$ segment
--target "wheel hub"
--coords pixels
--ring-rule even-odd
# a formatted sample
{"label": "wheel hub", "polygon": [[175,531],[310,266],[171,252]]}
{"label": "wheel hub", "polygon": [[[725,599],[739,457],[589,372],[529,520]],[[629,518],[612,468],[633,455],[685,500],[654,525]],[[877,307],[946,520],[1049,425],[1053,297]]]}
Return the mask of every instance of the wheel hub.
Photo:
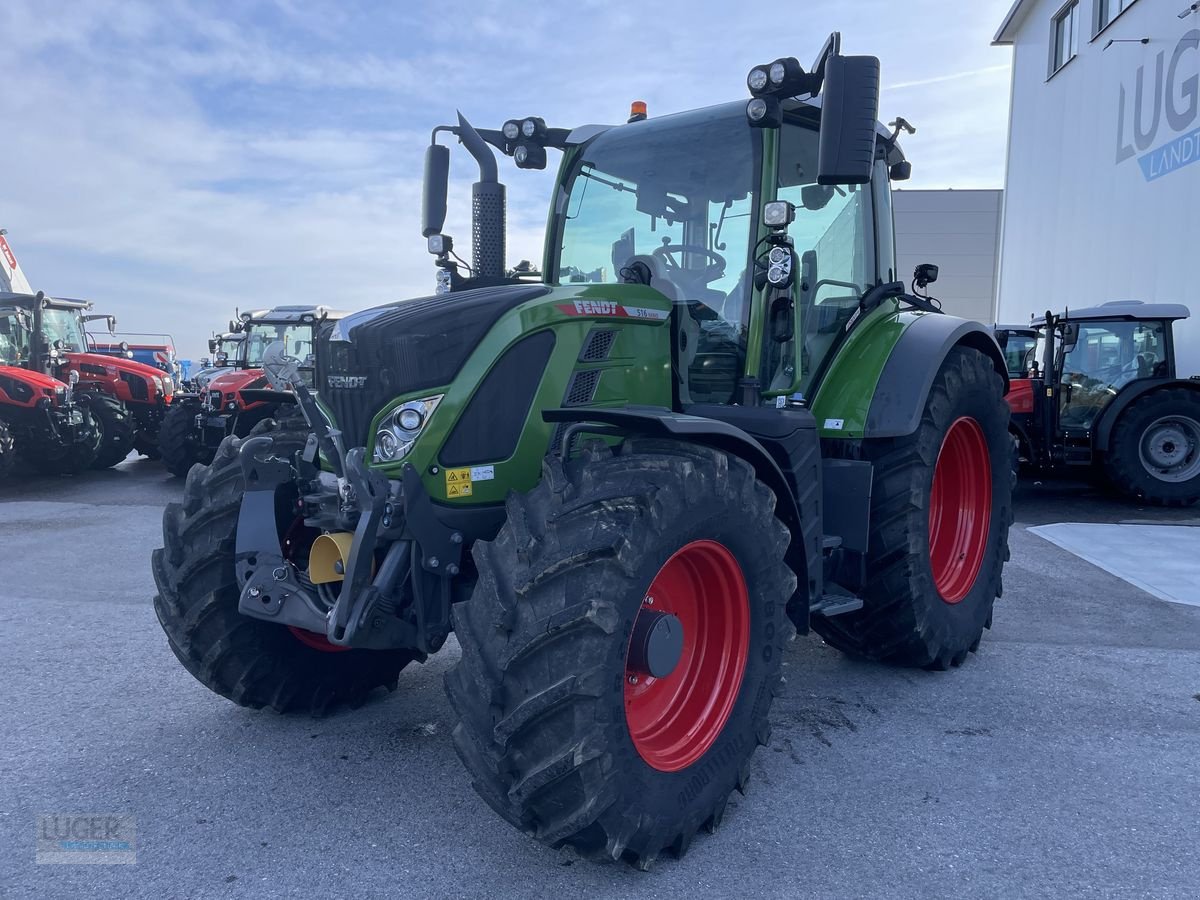
{"label": "wheel hub", "polygon": [[1146,428],[1140,448],[1141,459],[1144,467],[1151,475],[1160,480],[1170,482],[1186,482],[1200,474],[1200,423],[1188,417],[1163,417]]}
{"label": "wheel hub", "polygon": [[668,612],[652,610],[644,607],[636,620],[628,654],[627,669],[635,675],[640,674],[657,678],[666,678],[674,671],[682,655],[684,644],[683,628],[679,618]]}

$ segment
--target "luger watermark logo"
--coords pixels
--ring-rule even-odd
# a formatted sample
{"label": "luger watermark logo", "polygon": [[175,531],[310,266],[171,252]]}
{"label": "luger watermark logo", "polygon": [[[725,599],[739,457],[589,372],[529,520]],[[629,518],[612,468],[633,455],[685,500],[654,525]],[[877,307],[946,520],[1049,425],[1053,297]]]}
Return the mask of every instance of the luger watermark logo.
{"label": "luger watermark logo", "polygon": [[47,814],[37,816],[35,863],[40,864],[136,864],[136,833],[134,816],[125,814]]}
{"label": "luger watermark logo", "polygon": [[[1200,100],[1200,29],[1193,29],[1184,34],[1168,57],[1166,49],[1155,56],[1153,75],[1153,94],[1150,93],[1146,64],[1138,67],[1132,91],[1124,83],[1120,86],[1116,161],[1117,165],[1136,155],[1146,181],[1155,180],[1200,160]],[[1174,137],[1157,147],[1160,130],[1165,126]]]}

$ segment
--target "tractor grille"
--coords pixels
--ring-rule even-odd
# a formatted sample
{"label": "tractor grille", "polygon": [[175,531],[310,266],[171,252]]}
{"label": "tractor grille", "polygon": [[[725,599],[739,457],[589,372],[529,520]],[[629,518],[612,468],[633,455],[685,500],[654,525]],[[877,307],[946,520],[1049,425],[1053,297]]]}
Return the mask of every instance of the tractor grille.
{"label": "tractor grille", "polygon": [[564,399],[564,406],[574,406],[585,405],[591,402],[595,395],[602,371],[597,369],[577,371],[573,375]]}
{"label": "tractor grille", "polygon": [[588,335],[579,356],[579,362],[597,362],[606,360],[609,356],[617,335],[617,331],[609,329],[593,329]]}

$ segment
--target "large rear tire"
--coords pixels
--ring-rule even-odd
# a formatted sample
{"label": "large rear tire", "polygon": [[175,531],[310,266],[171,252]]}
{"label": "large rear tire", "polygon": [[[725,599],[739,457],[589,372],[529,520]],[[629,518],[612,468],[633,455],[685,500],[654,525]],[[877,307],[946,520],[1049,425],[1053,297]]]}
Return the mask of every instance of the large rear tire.
{"label": "large rear tire", "polygon": [[831,645],[847,653],[896,664],[941,670],[961,664],[979,645],[984,628],[990,628],[994,601],[1002,593],[1002,568],[1009,555],[1008,540],[1015,477],[1002,379],[983,352],[958,346],[945,359],[934,380],[916,433],[905,438],[869,440],[835,448],[874,462],[874,479],[862,610],[833,617],[814,617],[811,627]]}
{"label": "large rear tire", "polygon": [[80,396],[80,402],[88,405],[100,434],[99,445],[95,457],[91,463],[91,468],[97,470],[109,468],[124,460],[133,448],[135,437],[135,428],[131,415],[120,401],[108,395],[96,393],[89,393]]}
{"label": "large rear tire", "polygon": [[[540,483],[526,495],[509,495],[506,522],[494,541],[473,547],[479,579],[471,599],[453,610],[462,659],[446,677],[447,692],[460,718],[453,739],[479,793],[506,820],[552,846],[569,844],[585,855],[624,858],[645,868],[664,850],[682,856],[698,829],[718,826],[731,790],[745,788],[752,752],[769,739],[768,709],[781,684],[780,667],[786,633],[785,607],[797,581],[783,561],[790,535],[774,514],[775,498],[745,461],[706,447],[667,441],[627,441],[615,456],[605,447],[565,464],[548,460]],[[664,652],[676,662],[653,676],[655,655]]]}
{"label": "large rear tire", "polygon": [[1111,435],[1110,449],[1105,458],[1105,469],[1112,482],[1125,494],[1161,506],[1187,506],[1200,500],[1200,392],[1187,388],[1156,390],[1139,398],[1119,416]]}
{"label": "large rear tire", "polygon": [[216,450],[205,446],[197,437],[196,418],[201,409],[199,404],[193,401],[181,401],[172,404],[167,411],[160,426],[158,438],[158,450],[168,471],[177,477],[186,477],[192,466],[198,463],[207,465],[212,463]]}
{"label": "large rear tire", "polygon": [[[239,438],[229,437],[219,447],[212,465],[194,467],[186,479],[183,502],[168,504],[163,517],[164,547],[153,552],[152,565],[158,592],[153,605],[170,646],[185,668],[206,687],[244,707],[270,707],[280,712],[304,711],[320,714],[343,702],[356,706],[377,686],[395,690],[399,671],[415,657],[409,650],[348,650],[329,644],[325,637],[239,614],[234,549],[238,517],[244,485],[238,454]],[[303,447],[308,434],[302,419],[284,423],[266,419],[253,432],[273,436],[277,455],[285,456]],[[292,511],[280,508],[281,538],[292,519]]]}

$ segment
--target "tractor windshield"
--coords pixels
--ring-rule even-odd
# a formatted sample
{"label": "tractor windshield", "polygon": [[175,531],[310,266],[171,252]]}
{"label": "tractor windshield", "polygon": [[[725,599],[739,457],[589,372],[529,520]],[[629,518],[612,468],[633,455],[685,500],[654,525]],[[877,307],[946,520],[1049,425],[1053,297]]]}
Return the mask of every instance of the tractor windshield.
{"label": "tractor windshield", "polygon": [[282,324],[252,323],[247,331],[245,339],[245,359],[250,368],[260,368],[266,348],[275,341],[283,341],[286,354],[300,360],[301,366],[311,368],[314,364],[312,327],[306,324]]}
{"label": "tractor windshield", "polygon": [[689,363],[691,400],[727,402],[744,361],[748,307],[746,292],[758,201],[756,162],[761,133],[747,125],[743,104],[737,103],[653,119],[602,133],[583,149],[568,172],[558,206],[557,260],[551,261],[559,283],[607,283],[630,282],[649,284],[689,311],[687,326],[695,325],[697,354]]}
{"label": "tractor windshield", "polygon": [[1067,348],[1063,358],[1060,420],[1064,426],[1090,426],[1098,415],[1126,384],[1139,378],[1166,377],[1170,374],[1166,355],[1166,327],[1164,321],[1085,321],[1080,323],[1078,338],[1073,346]]}
{"label": "tractor windshield", "polygon": [[60,339],[63,343],[62,348],[69,352],[86,352],[87,343],[77,309],[68,309],[48,308],[43,311],[42,320],[42,330],[45,342],[52,346]]}
{"label": "tractor windshield", "polygon": [[11,309],[2,309],[0,313],[0,364],[4,365],[21,366],[28,360],[30,352],[30,334],[22,311]]}

